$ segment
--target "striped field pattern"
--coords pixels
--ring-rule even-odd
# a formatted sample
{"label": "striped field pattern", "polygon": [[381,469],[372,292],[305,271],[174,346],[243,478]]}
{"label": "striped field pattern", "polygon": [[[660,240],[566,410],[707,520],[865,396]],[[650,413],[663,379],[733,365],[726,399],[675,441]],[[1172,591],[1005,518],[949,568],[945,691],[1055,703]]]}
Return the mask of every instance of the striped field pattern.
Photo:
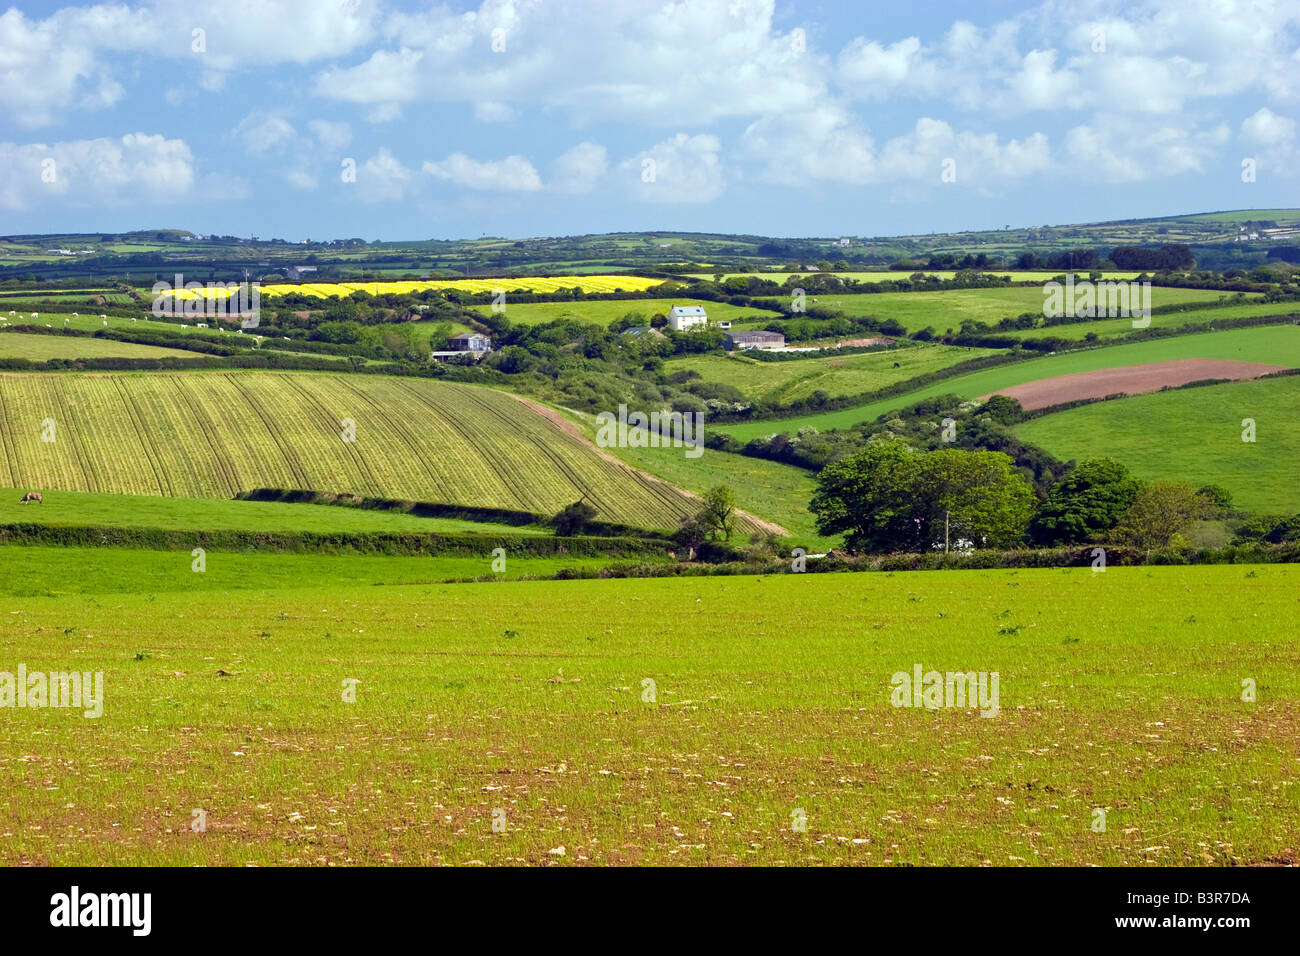
{"label": "striped field pattern", "polygon": [[[0,376],[0,483],[9,487],[219,499],[257,487],[309,489],[550,513],[584,496],[605,520],[652,528],[674,528],[681,516],[698,510],[698,503],[677,488],[623,466],[503,392],[481,387],[395,378],[251,371],[191,374],[137,373],[106,375],[33,374]],[[346,420],[353,422],[354,441],[345,440]]]}

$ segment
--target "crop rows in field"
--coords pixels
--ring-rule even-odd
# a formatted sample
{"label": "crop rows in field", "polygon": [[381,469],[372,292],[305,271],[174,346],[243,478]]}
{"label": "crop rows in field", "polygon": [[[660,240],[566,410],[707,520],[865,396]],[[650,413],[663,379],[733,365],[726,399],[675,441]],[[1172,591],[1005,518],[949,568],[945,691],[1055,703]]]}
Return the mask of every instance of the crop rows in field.
{"label": "crop rows in field", "polygon": [[[0,377],[0,483],[15,487],[198,498],[226,497],[257,487],[300,488],[551,513],[583,496],[603,519],[648,527],[671,527],[699,506],[680,490],[617,464],[506,394],[490,389],[436,382],[312,374],[235,372],[206,374],[20,375]],[[354,440],[345,440],[346,420],[353,422]]]}

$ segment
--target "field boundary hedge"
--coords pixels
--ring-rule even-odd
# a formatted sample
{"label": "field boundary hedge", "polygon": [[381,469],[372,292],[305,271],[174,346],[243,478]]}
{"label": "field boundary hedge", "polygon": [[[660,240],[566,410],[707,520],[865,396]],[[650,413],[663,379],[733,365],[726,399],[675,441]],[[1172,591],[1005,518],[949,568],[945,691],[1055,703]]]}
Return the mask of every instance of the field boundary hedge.
{"label": "field boundary hedge", "polygon": [[[969,554],[943,553],[842,556],[807,561],[805,573],[1015,569],[1091,567],[1094,561],[1093,552],[1100,544],[1067,548],[1006,551],[977,551]],[[1238,565],[1300,563],[1300,543],[1275,545],[1248,545],[1152,552],[1126,547],[1104,547],[1106,567],[1126,567],[1176,565]],[[633,563],[615,564],[599,568],[564,568],[546,579],[557,580],[650,577],[760,575],[794,574],[789,559],[779,558],[759,562],[639,564]]]}
{"label": "field boundary hedge", "polygon": [[[552,516],[528,511],[364,496],[299,489],[258,488],[235,495],[236,500],[268,501],[290,503],[341,506],[367,510],[400,512],[422,517],[451,519],[516,526],[550,526]],[[670,539],[663,532],[609,522],[591,521],[585,525],[586,532],[582,537],[606,537],[666,541]]]}

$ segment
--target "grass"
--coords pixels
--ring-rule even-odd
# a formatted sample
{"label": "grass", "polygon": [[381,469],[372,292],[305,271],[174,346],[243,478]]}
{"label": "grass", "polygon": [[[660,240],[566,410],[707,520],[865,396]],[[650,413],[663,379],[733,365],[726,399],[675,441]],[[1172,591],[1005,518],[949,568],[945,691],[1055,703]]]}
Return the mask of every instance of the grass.
{"label": "grass", "polygon": [[748,398],[777,403],[787,403],[804,398],[819,390],[831,397],[859,394],[877,389],[976,357],[993,354],[994,350],[940,346],[891,350],[834,357],[811,358],[780,362],[763,362],[740,355],[733,357],[706,355],[671,360],[665,364],[665,373],[696,370],[703,381],[731,385],[741,390]]}
{"label": "grass", "polygon": [[[937,270],[921,269],[904,271],[890,270],[834,272],[835,277],[866,282],[907,281],[912,274],[917,271],[946,280],[955,278],[956,270]],[[1049,281],[1063,274],[1063,270],[1040,270],[1008,271],[984,270],[987,275],[1009,276],[1012,282],[1034,282],[1039,283]],[[789,278],[810,277],[815,273],[807,272],[799,273],[735,272],[726,274],[726,278],[754,276],[771,279],[782,284]],[[1116,271],[1103,274],[1103,279],[1126,280],[1135,278],[1141,273],[1132,271]],[[686,273],[688,277],[712,280],[714,273]],[[1075,275],[1088,278],[1087,271]],[[824,304],[827,297],[821,297]]]}
{"label": "grass", "polygon": [[[1206,309],[1196,309],[1151,315],[1151,328],[1178,328],[1190,324],[1210,323],[1239,318],[1278,315],[1300,315],[1300,302],[1279,302],[1241,305],[1229,305]],[[1133,332],[1132,318],[1100,319],[1081,323],[1038,328],[1004,333],[1019,339],[1036,339],[1051,336],[1080,341],[1089,333],[1094,333],[1103,341],[1123,338]]]}
{"label": "grass", "polygon": [[43,491],[43,504],[18,504],[21,495],[32,488],[0,489],[0,524],[31,522],[52,526],[95,526],[194,531],[219,531],[234,530],[280,533],[303,532],[323,533],[400,532],[433,533],[474,532],[505,534],[542,534],[550,531],[536,526],[514,526],[446,518],[419,517],[408,513],[323,505],[237,500],[180,498],[57,491]]}
{"label": "grass", "polygon": [[[710,319],[736,322],[746,318],[756,319],[763,324],[780,317],[779,313],[758,308],[734,306],[726,303],[702,302],[684,299],[677,302],[660,299],[602,300],[573,302],[529,303],[511,304],[507,298],[504,314],[513,324],[532,325],[572,316],[583,323],[605,326],[631,313],[643,315],[643,325],[649,325],[651,316],[661,312],[666,316],[673,304],[703,305]],[[491,306],[474,306],[475,310],[484,315],[491,314]]]}
{"label": "grass", "polygon": [[794,432],[808,424],[823,430],[848,427],[935,395],[954,394],[971,399],[1015,385],[1066,374],[1185,358],[1226,359],[1300,367],[1300,327],[1287,325],[1217,331],[1048,355],[946,379],[901,395],[837,411],[784,419],[714,426],[713,430],[730,434],[743,441],[779,432]]}
{"label": "grass", "polygon": [[[143,318],[134,321],[131,317],[116,316],[108,313],[81,311],[74,316],[71,311],[42,311],[38,309],[36,319],[31,318],[31,311],[16,311],[15,315],[8,315],[6,310],[0,310],[0,319],[10,326],[28,324],[40,326],[49,325],[55,328],[68,328],[81,331],[97,331],[101,329],[118,329],[135,331],[156,330],[168,331],[177,334],[204,334],[216,336],[223,333],[214,327],[198,329],[195,322],[187,322],[184,329],[179,323]],[[224,334],[234,340],[231,344],[241,344],[238,340],[240,333],[229,331]],[[197,321],[205,321],[205,317],[199,316]],[[93,305],[84,309],[96,309]],[[105,320],[99,317],[105,315]]]}
{"label": "grass", "polygon": [[[494,573],[492,556],[408,556],[304,553],[230,552],[206,551],[201,572],[195,571],[192,552],[107,548],[0,546],[0,572],[5,579],[0,591],[9,598],[58,597],[81,594],[122,594],[147,595],[253,591],[266,592],[300,588],[308,581],[314,590],[353,591],[365,587],[439,583],[483,577],[502,580],[551,576],[564,568],[595,568],[619,562],[611,557],[542,557],[506,554],[504,572]],[[647,556],[636,561],[655,562],[656,558]]]}
{"label": "grass", "polygon": [[[613,448],[606,450],[632,466],[662,478],[675,486],[700,494],[719,484],[726,484],[733,490],[738,507],[765,520],[777,523],[792,535],[791,546],[801,545],[814,551],[841,544],[841,538],[823,538],[816,533],[814,518],[807,508],[815,489],[815,481],[810,473],[798,467],[707,448],[696,458],[687,458],[681,448]],[[566,409],[570,418],[580,423],[588,435],[595,435],[594,417]],[[743,530],[734,543],[743,542],[746,537]]]}
{"label": "grass", "polygon": [[[1300,485],[1297,464],[1300,460],[1300,381],[1294,378],[1277,378],[1154,393],[1079,407],[1018,425],[1017,432],[1023,440],[1041,446],[1062,460],[1109,456],[1126,464],[1139,476],[1149,479],[1187,480],[1197,487],[1210,483],[1222,485],[1233,492],[1235,506],[1263,513],[1294,513],[1300,511]],[[1242,420],[1250,417],[1256,422],[1256,442],[1242,442]]]}
{"label": "grass", "polygon": [[0,358],[22,358],[34,361],[43,361],[54,358],[72,359],[113,357],[130,358],[154,358],[173,357],[194,358],[196,353],[184,350],[103,339],[54,335],[11,333],[0,334]]}
{"label": "grass", "polygon": [[[320,373],[210,372],[183,374],[134,373],[103,375],[38,374],[0,376],[0,483],[7,487],[221,499],[256,487],[301,488],[413,500],[516,509],[548,514],[584,496],[604,519],[642,527],[675,527],[681,515],[695,512],[697,505],[676,489],[620,466],[501,390],[419,380]],[[354,442],[343,437],[351,426]]]}
{"label": "grass", "polygon": [[[1027,312],[1042,316],[1045,298],[1040,285],[978,289],[955,289],[932,292],[917,292],[818,296],[815,305],[839,310],[850,316],[873,316],[881,320],[895,319],[911,333],[932,326],[937,334],[960,330],[962,320],[971,319],[992,325],[1004,318],[1013,318]],[[1191,302],[1215,302],[1230,295],[1221,291],[1162,287],[1151,287],[1152,307]],[[1078,325],[1063,328],[1079,329]]]}
{"label": "grass", "polygon": [[[91,720],[70,709],[7,709],[0,724],[0,783],[8,797],[0,863],[81,865],[506,864],[1243,865],[1297,861],[1300,650],[1294,640],[1300,568],[1281,565],[959,572],[401,586],[78,594],[13,598],[0,618],[6,670],[103,672],[103,716]],[[999,715],[984,720],[970,710],[891,707],[891,674],[924,669],[998,672]],[[1242,702],[1242,679],[1257,681],[1258,703]],[[206,811],[206,833],[190,831],[194,808]],[[1105,832],[1090,830],[1095,808],[1107,811]],[[343,701],[344,681],[355,680],[355,703]],[[801,810],[807,833],[791,826]]]}

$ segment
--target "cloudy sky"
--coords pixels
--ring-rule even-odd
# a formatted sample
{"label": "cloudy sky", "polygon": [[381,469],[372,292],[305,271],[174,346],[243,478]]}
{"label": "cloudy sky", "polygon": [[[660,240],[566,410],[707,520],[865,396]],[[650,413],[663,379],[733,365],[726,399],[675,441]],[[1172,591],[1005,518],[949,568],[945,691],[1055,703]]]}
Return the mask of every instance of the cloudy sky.
{"label": "cloudy sky", "polygon": [[[478,4],[375,0],[160,0],[150,3],[71,6],[27,2],[0,14],[0,234],[165,227],[286,239],[352,237],[375,239],[548,236],[623,230],[694,230],[792,236],[879,235],[1116,219],[1235,208],[1300,206],[1300,3],[1295,0],[1061,0],[981,3],[766,0],[492,0]],[[1254,160],[1255,182],[1242,182],[1246,159]]]}

